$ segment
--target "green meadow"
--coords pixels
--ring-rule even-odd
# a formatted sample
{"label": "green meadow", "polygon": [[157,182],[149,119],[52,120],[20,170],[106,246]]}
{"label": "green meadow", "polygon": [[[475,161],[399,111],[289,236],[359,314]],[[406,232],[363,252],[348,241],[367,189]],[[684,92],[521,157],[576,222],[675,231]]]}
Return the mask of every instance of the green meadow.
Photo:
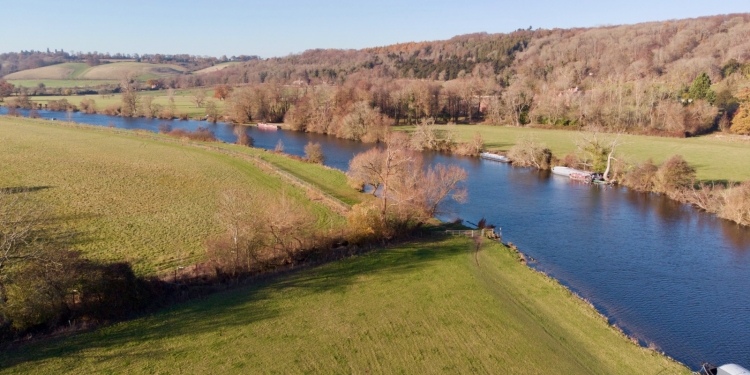
{"label": "green meadow", "polygon": [[486,243],[475,260],[472,243],[466,238],[434,239],[409,243],[317,267],[177,306],[152,315],[81,334],[29,345],[0,355],[0,374],[72,374],[76,373],[141,374],[207,373],[236,374],[258,373],[273,374],[338,373],[377,374],[429,374],[442,373],[517,374],[691,374],[687,368],[651,350],[635,345],[608,324],[593,308],[576,298],[557,282],[522,265],[515,254],[498,243]]}
{"label": "green meadow", "polygon": [[[83,252],[86,257],[106,261],[130,261],[139,274],[161,273],[178,265],[195,263],[203,258],[205,239],[223,232],[216,215],[220,193],[229,190],[244,190],[252,194],[286,195],[315,214],[321,227],[343,224],[343,219],[324,205],[310,201],[302,190],[242,159],[195,147],[140,137],[109,132],[104,129],[76,129],[51,124],[47,121],[0,117],[0,188],[27,188],[34,191],[29,194],[49,207],[56,223],[77,233],[75,247]],[[289,169],[299,168],[309,170],[307,163],[289,160]]]}
{"label": "green meadow", "polygon": [[[34,96],[29,98],[36,103],[46,104],[50,101],[65,99],[71,104],[79,106],[81,101],[85,99],[94,100],[97,110],[101,111],[112,105],[118,105],[122,104],[122,94],[99,95],[96,94],[92,95],[52,96]],[[205,104],[200,108],[196,106],[193,100],[196,90],[175,90],[173,97],[174,101],[174,105],[177,113],[187,114],[190,118],[203,118],[206,114]],[[156,90],[154,91],[140,91],[138,95],[154,97],[152,104],[158,104],[167,109],[170,105],[169,97],[166,90]],[[220,112],[224,106],[224,101],[213,98],[213,90],[205,90],[206,102],[213,101],[216,105]]]}
{"label": "green meadow", "polygon": [[[750,144],[750,140],[728,135],[710,135],[687,138],[674,138],[632,135],[622,135],[619,140],[623,143],[618,149],[621,156],[634,162],[640,162],[652,159],[655,163],[659,163],[676,154],[680,154],[697,169],[697,177],[701,180],[740,181],[750,180]],[[495,151],[508,151],[519,138],[531,136],[545,143],[558,158],[577,150],[576,142],[582,135],[574,131],[525,128],[519,127],[482,125],[437,125],[438,129],[455,131],[459,141],[468,141],[478,132],[482,135],[487,149]],[[612,134],[599,134],[600,139],[614,139]],[[413,127],[402,126],[397,129],[411,131]]]}

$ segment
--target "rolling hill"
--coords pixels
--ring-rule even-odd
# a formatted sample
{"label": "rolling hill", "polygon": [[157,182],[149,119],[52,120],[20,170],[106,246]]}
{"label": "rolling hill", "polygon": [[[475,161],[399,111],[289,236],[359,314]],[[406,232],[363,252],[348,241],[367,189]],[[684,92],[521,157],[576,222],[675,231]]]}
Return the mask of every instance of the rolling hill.
{"label": "rolling hill", "polygon": [[177,65],[165,64],[154,64],[134,62],[118,62],[116,63],[104,64],[91,67],[84,63],[66,63],[26,70],[10,74],[2,78],[10,81],[17,80],[43,80],[47,79],[54,80],[118,80],[129,74],[133,74],[138,80],[145,80],[151,78],[159,78],[178,75],[184,72],[185,68]]}

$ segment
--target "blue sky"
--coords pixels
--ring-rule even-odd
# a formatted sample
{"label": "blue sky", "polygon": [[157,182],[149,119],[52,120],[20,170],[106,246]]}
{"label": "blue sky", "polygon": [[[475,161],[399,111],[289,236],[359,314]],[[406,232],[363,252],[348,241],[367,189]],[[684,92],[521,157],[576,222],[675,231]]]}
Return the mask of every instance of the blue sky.
{"label": "blue sky", "polygon": [[197,55],[228,56],[244,54],[266,57],[281,56],[315,48],[359,48],[384,45],[400,42],[446,39],[456,35],[477,32],[507,32],[522,28],[561,28],[634,23],[750,11],[748,0],[674,1],[642,0],[604,1],[574,0],[563,1],[541,0],[494,1],[474,0],[414,0],[343,1],[337,0],[306,1],[290,0],[261,1],[219,0],[185,0],[181,1],[145,0],[55,0],[20,1],[0,0],[3,18],[0,28],[0,52],[27,50],[61,49],[79,51],[138,53],[187,53]]}

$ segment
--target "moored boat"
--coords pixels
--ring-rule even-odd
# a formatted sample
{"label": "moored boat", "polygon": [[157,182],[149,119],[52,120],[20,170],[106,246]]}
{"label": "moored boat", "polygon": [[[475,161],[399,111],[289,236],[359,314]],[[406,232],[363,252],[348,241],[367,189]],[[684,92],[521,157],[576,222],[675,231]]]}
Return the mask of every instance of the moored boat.
{"label": "moored boat", "polygon": [[480,154],[481,158],[494,161],[508,163],[511,161],[506,156],[485,152],[484,152]]}
{"label": "moored boat", "polygon": [[560,166],[556,166],[552,168],[552,173],[555,174],[570,177],[574,174],[577,176],[582,175],[586,175],[590,176],[591,174],[592,173],[588,172],[585,171],[567,167]]}
{"label": "moored boat", "polygon": [[262,123],[258,123],[258,125],[257,125],[259,129],[270,130],[277,130],[279,126],[270,124]]}

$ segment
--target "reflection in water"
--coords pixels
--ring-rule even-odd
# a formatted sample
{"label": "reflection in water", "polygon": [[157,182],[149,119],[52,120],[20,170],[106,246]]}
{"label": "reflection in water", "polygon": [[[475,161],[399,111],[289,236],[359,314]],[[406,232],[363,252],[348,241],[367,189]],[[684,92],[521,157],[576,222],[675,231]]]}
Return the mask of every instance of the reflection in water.
{"label": "reflection in water", "polygon": [[[529,169],[517,168],[491,161],[436,153],[424,153],[425,162],[456,164],[468,171],[469,203],[458,206],[455,215],[447,215],[441,219],[459,217],[474,222],[484,217],[491,223],[502,227],[504,239],[516,243],[520,249],[538,260],[536,267],[556,278],[590,301],[616,324],[645,343],[652,343],[671,356],[693,367],[704,361],[719,363],[736,362],[750,367],[750,230],[654,194],[643,194],[621,188],[609,188],[573,183],[569,179]],[[352,156],[373,146],[322,135],[283,131],[270,132],[251,127],[246,130],[257,147],[273,150],[280,139],[287,154],[304,155],[304,145],[310,141],[322,143],[328,166],[345,170]],[[134,119],[75,113],[72,120],[84,123],[156,131],[162,120]],[[208,125],[221,141],[234,142],[236,137],[230,124]],[[192,121],[173,121],[171,126],[193,130],[208,123]],[[60,117],[59,113],[40,111],[43,117]]]}

